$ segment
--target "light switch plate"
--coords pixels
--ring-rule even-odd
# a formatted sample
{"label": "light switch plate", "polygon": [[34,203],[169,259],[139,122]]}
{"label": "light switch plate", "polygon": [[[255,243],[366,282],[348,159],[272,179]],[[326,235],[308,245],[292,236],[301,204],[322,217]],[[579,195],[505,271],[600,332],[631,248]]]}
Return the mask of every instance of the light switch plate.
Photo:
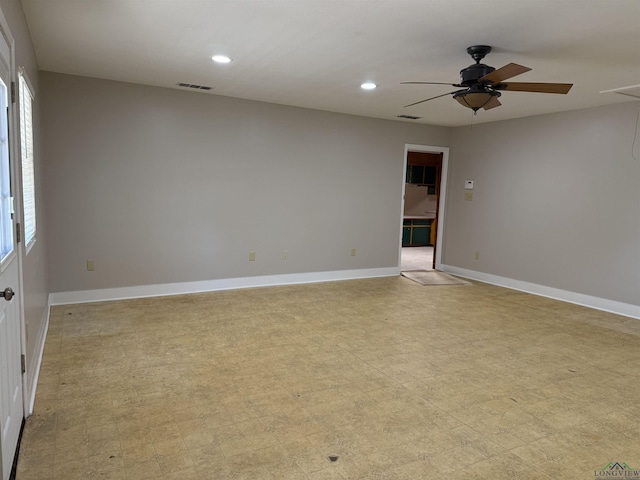
{"label": "light switch plate", "polygon": [[474,188],[474,181],[472,180],[467,180],[466,179],[464,188],[468,190],[473,190]]}

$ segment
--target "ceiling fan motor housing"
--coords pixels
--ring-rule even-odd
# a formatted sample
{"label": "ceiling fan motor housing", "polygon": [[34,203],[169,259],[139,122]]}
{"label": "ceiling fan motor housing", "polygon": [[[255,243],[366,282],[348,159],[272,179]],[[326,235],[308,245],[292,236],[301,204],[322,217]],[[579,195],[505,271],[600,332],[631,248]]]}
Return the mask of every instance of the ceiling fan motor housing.
{"label": "ceiling fan motor housing", "polygon": [[491,73],[495,71],[495,68],[484,64],[478,63],[479,64],[474,64],[460,71],[461,85],[468,85],[476,83],[482,77]]}
{"label": "ceiling fan motor housing", "polygon": [[474,59],[476,63],[460,71],[461,85],[470,85],[476,83],[478,79],[495,71],[495,68],[484,64],[480,63],[483,58],[492,51],[492,47],[487,45],[475,45],[467,48],[467,53]]}

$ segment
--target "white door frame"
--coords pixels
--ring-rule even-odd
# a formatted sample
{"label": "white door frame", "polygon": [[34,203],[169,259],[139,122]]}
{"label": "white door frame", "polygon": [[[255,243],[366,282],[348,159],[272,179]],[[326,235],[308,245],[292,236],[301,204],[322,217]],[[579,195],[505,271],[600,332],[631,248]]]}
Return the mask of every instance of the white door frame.
{"label": "white door frame", "polygon": [[439,189],[439,199],[436,246],[435,265],[438,270],[442,270],[442,258],[443,250],[446,191],[448,172],[449,147],[409,144],[405,144],[404,155],[404,161],[402,181],[402,197],[400,217],[399,242],[399,263],[398,268],[401,269],[402,239],[405,196],[406,190],[406,174],[409,152],[418,152],[442,154],[442,165]]}

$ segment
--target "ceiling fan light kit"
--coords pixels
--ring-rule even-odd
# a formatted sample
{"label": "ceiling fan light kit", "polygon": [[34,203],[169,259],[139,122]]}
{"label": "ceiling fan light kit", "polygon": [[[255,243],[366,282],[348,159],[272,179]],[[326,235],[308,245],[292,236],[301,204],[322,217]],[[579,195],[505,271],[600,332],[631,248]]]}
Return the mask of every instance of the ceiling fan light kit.
{"label": "ceiling fan light kit", "polygon": [[485,107],[491,100],[499,95],[499,92],[478,92],[476,93],[463,91],[452,95],[453,97],[459,103],[464,106],[471,109],[476,112],[481,108]]}
{"label": "ceiling fan light kit", "polygon": [[[509,63],[499,69],[480,63],[492,48],[486,45],[475,45],[467,48],[467,53],[477,62],[460,71],[460,83],[454,84],[447,84],[461,89],[450,92],[413,103],[404,107],[408,107],[449,95],[466,108],[470,108],[476,113],[481,108],[487,110],[498,107],[502,104],[498,99],[503,91],[512,91],[546,93],[565,94],[571,89],[572,84],[562,83],[553,83],[511,82],[505,83],[505,80],[532,70],[527,67],[513,63]],[[403,84],[445,84],[440,82],[403,82]]]}

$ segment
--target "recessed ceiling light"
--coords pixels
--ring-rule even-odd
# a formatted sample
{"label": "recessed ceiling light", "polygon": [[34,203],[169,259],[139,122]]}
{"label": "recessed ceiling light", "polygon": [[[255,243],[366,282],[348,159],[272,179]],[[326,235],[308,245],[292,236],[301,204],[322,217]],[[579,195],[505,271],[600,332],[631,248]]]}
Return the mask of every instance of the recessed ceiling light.
{"label": "recessed ceiling light", "polygon": [[372,90],[378,87],[377,86],[375,83],[371,82],[366,82],[361,84],[361,88],[367,90]]}
{"label": "recessed ceiling light", "polygon": [[212,58],[213,61],[217,63],[223,63],[223,64],[232,62],[231,61],[231,58],[225,55],[213,55]]}

